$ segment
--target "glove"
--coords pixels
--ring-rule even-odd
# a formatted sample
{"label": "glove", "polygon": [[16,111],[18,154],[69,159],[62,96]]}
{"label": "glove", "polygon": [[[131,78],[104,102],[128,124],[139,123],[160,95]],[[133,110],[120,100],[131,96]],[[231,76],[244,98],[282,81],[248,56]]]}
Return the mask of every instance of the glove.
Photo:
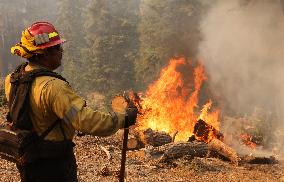
{"label": "glove", "polygon": [[125,124],[125,128],[129,128],[127,127],[134,125],[136,123],[137,113],[138,115],[138,110],[136,106],[132,105],[126,108]]}
{"label": "glove", "polygon": [[126,94],[122,94],[124,95],[119,95],[114,97],[112,100],[111,107],[112,105],[112,110],[117,113],[125,113],[125,123],[124,127],[127,128],[130,126],[135,124],[138,112],[138,110],[134,103],[129,98]]}

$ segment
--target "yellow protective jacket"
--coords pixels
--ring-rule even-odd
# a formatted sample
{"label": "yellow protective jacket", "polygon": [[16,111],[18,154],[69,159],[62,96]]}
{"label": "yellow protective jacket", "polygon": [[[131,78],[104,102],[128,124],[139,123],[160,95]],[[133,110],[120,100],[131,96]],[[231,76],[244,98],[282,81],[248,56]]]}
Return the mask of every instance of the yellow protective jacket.
{"label": "yellow protective jacket", "polygon": [[[125,113],[116,113],[118,119],[113,119],[115,118],[113,114],[95,111],[85,105],[85,101],[76,94],[68,84],[62,80],[48,76],[36,77],[32,84],[30,94],[30,115],[35,131],[40,135],[54,122],[59,118],[63,120],[62,126],[67,139],[73,139],[76,130],[80,131],[84,133],[96,136],[107,136],[112,134],[124,126]],[[64,140],[64,135],[63,135],[59,125],[58,125],[47,135],[46,140],[60,141]],[[5,94],[7,99],[9,99],[10,90],[11,86],[10,81],[10,75],[8,75],[5,80]],[[30,63],[26,66],[25,71],[29,71],[42,68],[36,65]]]}

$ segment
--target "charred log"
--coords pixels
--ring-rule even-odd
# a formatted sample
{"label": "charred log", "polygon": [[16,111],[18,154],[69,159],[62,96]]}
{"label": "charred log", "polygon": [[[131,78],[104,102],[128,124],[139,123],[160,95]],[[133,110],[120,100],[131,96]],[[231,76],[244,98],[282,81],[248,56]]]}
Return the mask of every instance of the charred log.
{"label": "charred log", "polygon": [[193,142],[197,140],[195,137],[195,135],[192,135],[192,136],[188,138],[187,142]]}
{"label": "charred log", "polygon": [[165,132],[161,132],[155,131],[151,129],[146,129],[148,130],[143,131],[142,137],[145,138],[142,140],[146,146],[149,145],[156,147],[164,145],[172,142],[172,137],[168,134]]}
{"label": "charred log", "polygon": [[202,142],[177,142],[175,143],[169,143],[162,146],[156,147],[150,146],[146,148],[136,151],[130,152],[129,155],[133,157],[141,158],[146,159],[157,159],[161,162],[164,162],[183,157],[187,157],[191,158],[196,157],[206,157],[210,151],[207,144]]}
{"label": "charred log", "polygon": [[194,131],[193,132],[196,137],[194,137],[198,140],[206,141],[210,141],[210,136],[214,136],[218,139],[222,141],[223,141],[224,137],[224,136],[221,132],[217,130],[212,126],[208,124],[203,120],[199,119],[201,120],[198,120],[194,127]]}
{"label": "charred log", "polygon": [[[208,147],[206,143],[202,142],[177,142],[175,143],[170,143],[162,146],[149,148],[148,151],[151,156],[159,155],[163,155],[165,154],[170,156],[170,155],[174,153],[175,154],[171,156],[174,158],[178,158],[183,156],[187,154],[197,153],[200,152],[198,155],[204,156],[207,154],[208,150]],[[206,153],[205,155],[202,154]],[[201,149],[203,150],[200,150]],[[188,151],[190,152],[187,152]],[[204,152],[205,151],[207,152]]]}
{"label": "charred log", "polygon": [[238,165],[239,158],[236,152],[230,147],[221,141],[217,139],[212,139],[210,143],[208,145],[211,151],[213,151],[217,152],[217,153],[231,161],[233,164]]}
{"label": "charred log", "polygon": [[[206,143],[200,142],[181,142],[177,143],[174,143],[168,144],[164,146],[161,148],[159,149],[165,150],[160,160],[162,162],[168,161],[174,159],[180,158],[185,156],[188,157],[192,158],[195,157],[206,157],[209,153],[210,152],[208,147]],[[165,149],[166,147],[166,151]]]}
{"label": "charred log", "polygon": [[261,157],[249,156],[245,156],[241,158],[241,163],[257,164],[276,164],[280,162],[273,156],[267,157]]}
{"label": "charred log", "polygon": [[198,141],[191,142],[183,142],[171,143],[158,147],[152,147],[145,150],[145,154],[143,154],[143,156],[147,156],[154,158],[160,158],[160,161],[166,161],[183,157],[187,157],[191,158],[198,157],[217,157],[224,160],[228,160],[237,165],[239,160],[237,153],[231,148],[224,143],[219,140],[215,139],[213,139],[208,145],[204,142],[196,142]]}

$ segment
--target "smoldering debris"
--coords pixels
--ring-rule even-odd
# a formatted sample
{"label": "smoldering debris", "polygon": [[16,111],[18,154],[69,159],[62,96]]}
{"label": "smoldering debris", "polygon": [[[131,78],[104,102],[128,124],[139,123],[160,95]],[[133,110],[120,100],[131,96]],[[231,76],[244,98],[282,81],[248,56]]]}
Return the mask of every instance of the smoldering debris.
{"label": "smoldering debris", "polygon": [[[271,113],[273,119],[269,119],[269,125],[276,131],[284,127],[284,115],[282,111],[284,108],[284,74],[283,70],[284,66],[283,58],[284,46],[284,16],[281,1],[277,0],[260,0],[256,1],[252,0],[240,0],[236,1],[218,0],[213,2],[211,8],[201,21],[200,29],[203,35],[203,39],[199,47],[199,54],[206,67],[211,80],[210,84],[215,93],[217,98],[220,98],[223,109],[228,114],[238,114],[242,115],[251,114],[257,108],[262,108],[264,112]],[[278,140],[279,146],[283,145],[283,138]],[[267,135],[275,134],[275,132],[267,131]]]}

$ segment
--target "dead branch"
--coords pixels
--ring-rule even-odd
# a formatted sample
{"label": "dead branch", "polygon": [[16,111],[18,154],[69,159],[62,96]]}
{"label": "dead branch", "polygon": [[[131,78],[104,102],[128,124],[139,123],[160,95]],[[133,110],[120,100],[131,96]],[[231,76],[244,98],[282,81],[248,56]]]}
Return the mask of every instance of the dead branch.
{"label": "dead branch", "polygon": [[100,145],[101,146],[99,146],[102,151],[104,151],[109,161],[112,157],[109,151],[104,147]]}
{"label": "dead branch", "polygon": [[175,140],[176,134],[177,136],[178,132],[177,130],[173,135],[172,140],[173,143]]}

